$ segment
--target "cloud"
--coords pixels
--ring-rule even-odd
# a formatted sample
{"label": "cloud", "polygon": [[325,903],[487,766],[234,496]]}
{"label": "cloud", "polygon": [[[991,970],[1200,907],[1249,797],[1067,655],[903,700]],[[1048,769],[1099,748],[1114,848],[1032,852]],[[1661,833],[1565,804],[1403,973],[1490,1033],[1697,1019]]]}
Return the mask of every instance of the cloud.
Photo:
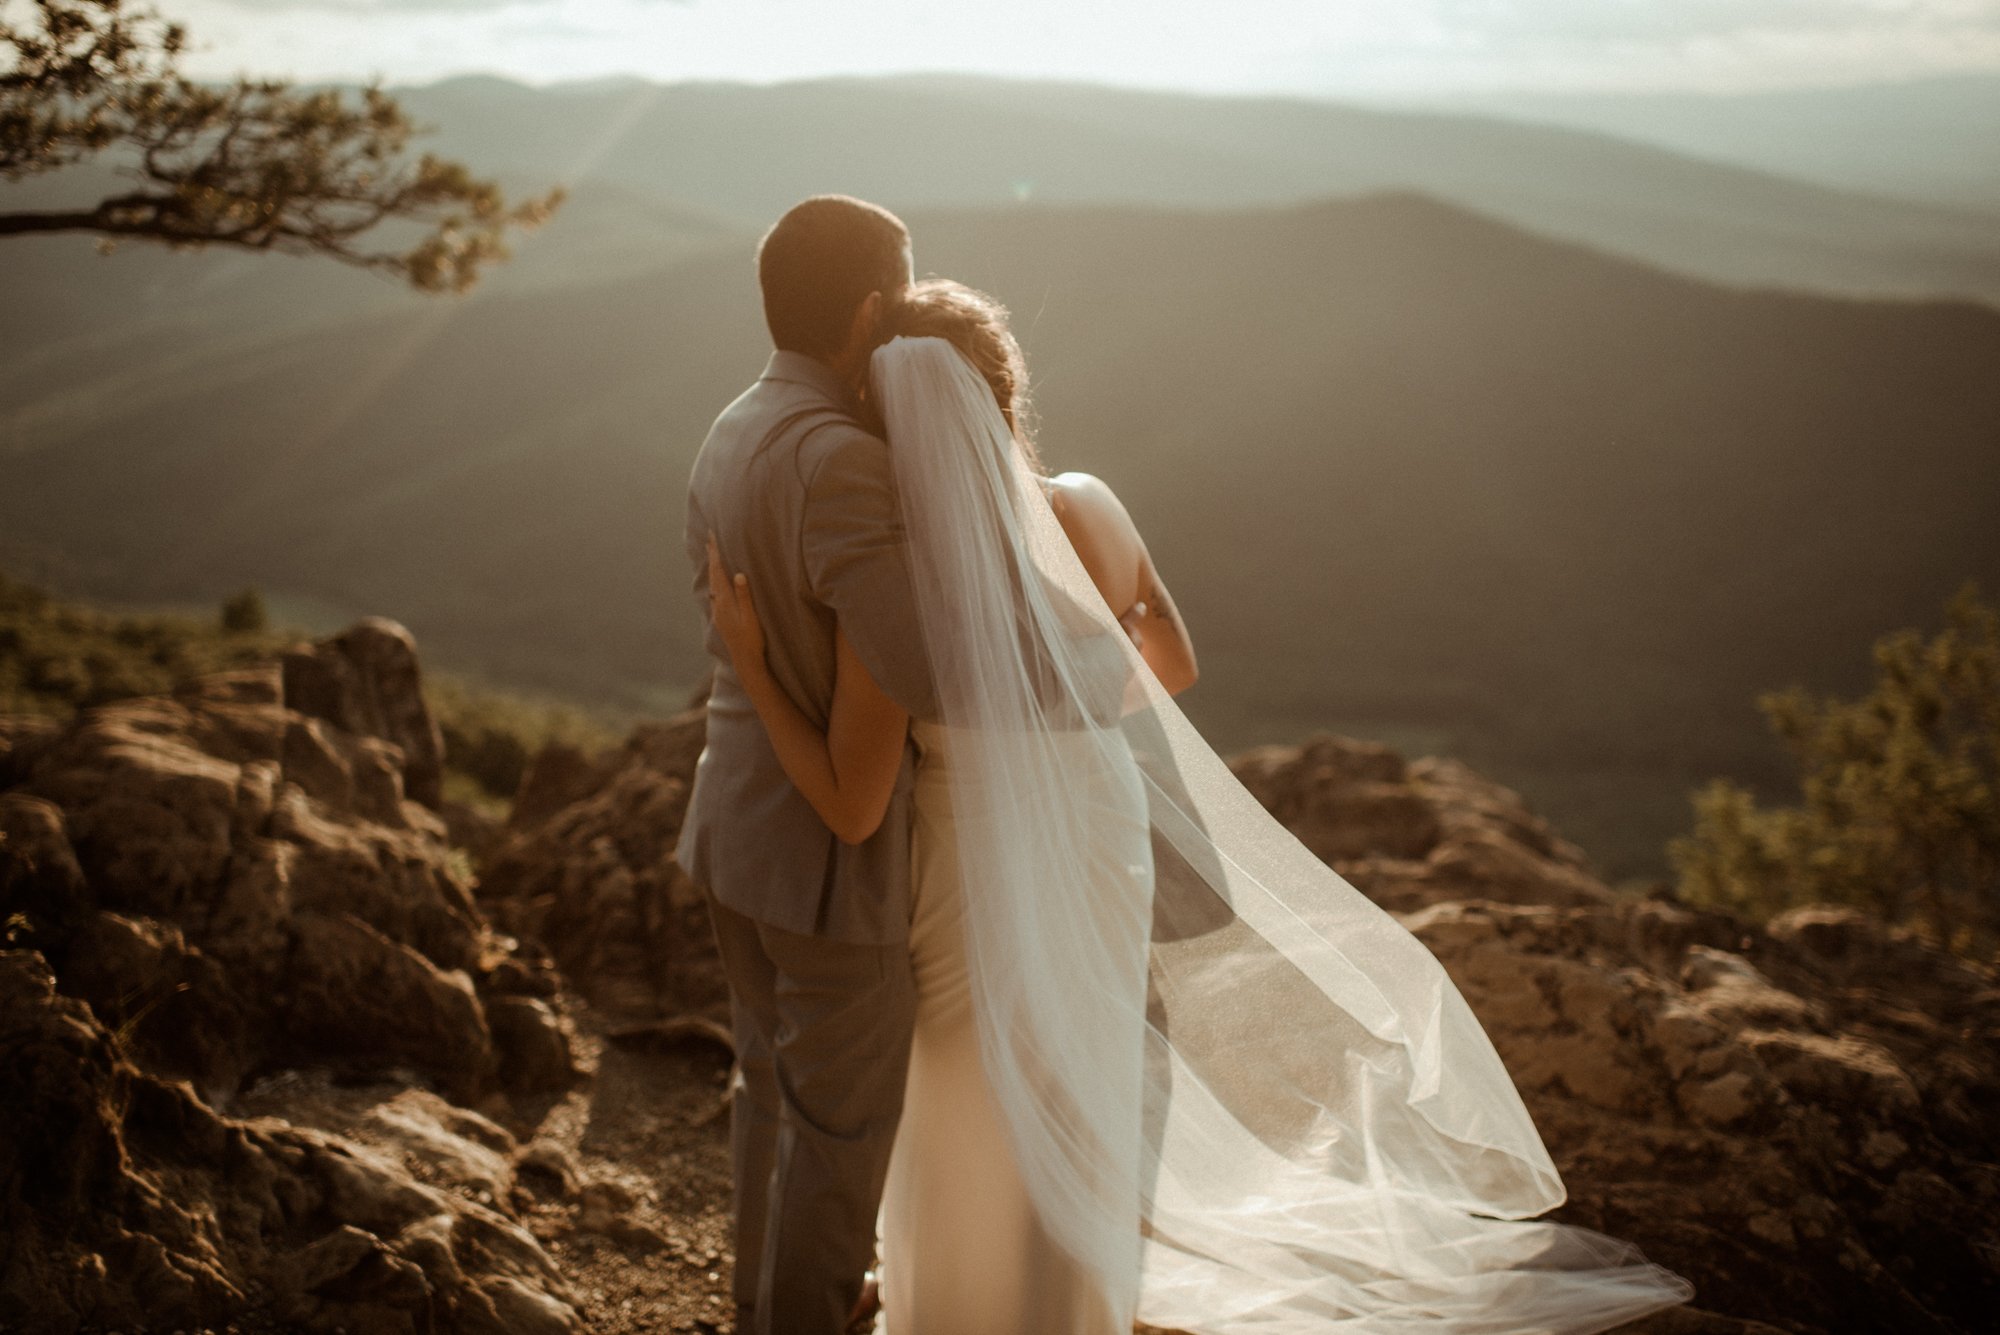
{"label": "cloud", "polygon": [[[224,7],[255,13],[294,11],[311,11],[348,19],[361,20],[404,14],[437,13],[489,13],[518,8],[547,7],[559,4],[562,0],[217,0]],[[696,0],[646,0],[650,3],[670,5],[692,5]]]}
{"label": "cloud", "polygon": [[201,45],[188,62],[206,75],[225,75],[237,66],[318,79],[380,74],[397,82],[421,82],[456,72],[485,71],[536,83],[618,73],[661,79],[773,80],[827,75],[946,70],[1164,85],[1217,92],[1359,93],[1517,88],[1704,88],[1716,90],[1858,82],[2000,68],[2000,0],[1366,0],[1011,0],[999,7],[985,0],[634,0],[158,0],[190,25]]}
{"label": "cloud", "polygon": [[1358,60],[1329,59],[1327,85],[1379,91],[1578,91],[1703,90],[1717,92],[1878,82],[1953,73],[2000,71],[2000,0],[1409,0],[1422,8],[1432,26],[1426,39],[1372,50]]}
{"label": "cloud", "polygon": [[1433,0],[1434,12],[1447,27],[1494,42],[1542,41],[1567,45],[1616,44],[1668,44],[1691,40],[1774,35],[1834,35],[1868,30],[1906,32],[1931,28],[2000,30],[2000,0]]}
{"label": "cloud", "polygon": [[220,0],[226,7],[254,12],[317,11],[355,19],[416,12],[457,11],[471,13],[504,9],[519,6],[548,4],[552,0]]}

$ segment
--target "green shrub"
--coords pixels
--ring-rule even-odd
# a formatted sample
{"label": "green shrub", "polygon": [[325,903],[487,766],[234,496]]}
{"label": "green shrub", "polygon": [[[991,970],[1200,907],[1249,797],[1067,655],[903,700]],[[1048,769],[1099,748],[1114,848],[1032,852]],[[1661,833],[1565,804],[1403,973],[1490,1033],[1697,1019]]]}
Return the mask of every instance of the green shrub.
{"label": "green shrub", "polygon": [[470,732],[456,722],[449,726],[441,724],[449,766],[473,779],[482,790],[495,797],[511,797],[518,789],[529,759],[528,747],[518,735],[489,726],[479,726]]}
{"label": "green shrub", "polygon": [[1799,805],[1761,810],[1747,790],[1720,778],[1694,794],[1694,831],[1669,846],[1685,899],[1727,907],[1761,919],[1798,903],[1827,902],[1857,906],[1973,957],[1988,958],[2000,950],[2000,616],[1969,583],[1948,603],[1945,629],[1929,640],[1916,630],[1895,631],[1875,644],[1875,688],[1860,700],[1817,699],[1797,688],[1761,697],[1759,705],[1801,766]]}
{"label": "green shrub", "polygon": [[54,599],[44,591],[0,574],[0,712],[32,713],[65,718],[84,707],[120,698],[166,691],[188,677],[253,660],[272,652],[283,640],[266,630],[225,633],[214,621],[167,615],[115,614]]}
{"label": "green shrub", "polygon": [[[219,619],[115,614],[52,599],[46,592],[0,575],[0,713],[37,713],[65,719],[78,709],[114,699],[167,691],[191,676],[270,656],[295,636],[269,630],[263,600],[257,589],[247,589],[224,602]],[[484,685],[447,673],[425,672],[425,691],[445,738],[447,775],[496,800],[512,800],[532,755],[548,742],[561,741],[592,751],[615,743],[620,735],[619,722],[569,702]]]}
{"label": "green shrub", "polygon": [[426,695],[444,737],[446,768],[470,778],[484,792],[498,799],[513,799],[530,760],[544,745],[559,741],[590,751],[616,743],[620,734],[613,720],[570,702],[489,686],[458,675],[426,673]]}
{"label": "green shrub", "polygon": [[268,617],[260,592],[251,586],[222,602],[220,617],[222,630],[231,633],[259,633],[268,629]]}

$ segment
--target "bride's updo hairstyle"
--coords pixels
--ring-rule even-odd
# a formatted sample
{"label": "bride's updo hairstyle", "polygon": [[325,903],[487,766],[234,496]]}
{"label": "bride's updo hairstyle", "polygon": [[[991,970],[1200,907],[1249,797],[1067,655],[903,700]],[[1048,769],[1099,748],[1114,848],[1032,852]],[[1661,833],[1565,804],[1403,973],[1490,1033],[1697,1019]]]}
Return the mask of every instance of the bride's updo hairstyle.
{"label": "bride's updo hairstyle", "polygon": [[1021,348],[1008,327],[1008,310],[992,296],[950,279],[930,278],[912,285],[903,301],[890,316],[890,333],[898,336],[943,338],[953,344],[988,383],[1002,414],[1035,470],[1043,471],[1027,425],[1029,407],[1027,370]]}

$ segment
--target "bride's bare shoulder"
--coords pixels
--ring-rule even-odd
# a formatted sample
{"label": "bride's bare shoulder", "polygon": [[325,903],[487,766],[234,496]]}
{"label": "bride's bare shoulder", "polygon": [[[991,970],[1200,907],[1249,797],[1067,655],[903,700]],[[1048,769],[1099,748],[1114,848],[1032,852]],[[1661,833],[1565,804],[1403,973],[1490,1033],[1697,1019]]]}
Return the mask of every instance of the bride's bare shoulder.
{"label": "bride's bare shoulder", "polygon": [[1087,492],[1091,491],[1108,492],[1109,488],[1102,480],[1090,473],[1072,470],[1053,475],[1046,480],[1052,488],[1068,493]]}
{"label": "bride's bare shoulder", "polygon": [[1144,546],[1125,508],[1105,482],[1089,473],[1067,472],[1047,479],[1052,511],[1100,593],[1115,612],[1122,614],[1138,596],[1138,584]]}
{"label": "bride's bare shoulder", "polygon": [[1049,477],[1046,482],[1052,506],[1060,513],[1067,509],[1079,514],[1103,521],[1129,523],[1124,507],[1107,483],[1093,474],[1079,471],[1069,471]]}

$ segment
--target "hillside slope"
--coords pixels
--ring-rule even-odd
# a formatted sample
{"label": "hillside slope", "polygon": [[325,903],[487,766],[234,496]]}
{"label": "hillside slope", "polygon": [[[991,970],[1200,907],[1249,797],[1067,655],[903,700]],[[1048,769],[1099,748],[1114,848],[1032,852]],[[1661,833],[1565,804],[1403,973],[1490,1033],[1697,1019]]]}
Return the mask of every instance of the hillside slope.
{"label": "hillside slope", "polygon": [[[1043,445],[1055,465],[1100,471],[1129,499],[1203,645],[1206,677],[1187,705],[1220,745],[1236,746],[1327,724],[1465,755],[1527,790],[1619,871],[1655,868],[1659,841],[1685,821],[1685,788],[1714,771],[1774,772],[1752,694],[1794,680],[1834,689],[1857,682],[1876,633],[1925,618],[1965,576],[2000,577],[1993,497],[2000,496],[2000,315],[1968,304],[1876,304],[1720,289],[1525,234],[1419,197],[1397,197],[1243,214],[1040,208],[917,216],[918,265],[990,287],[1013,305],[1037,378]],[[641,279],[352,319],[288,338],[158,336],[108,366],[68,361],[58,376],[8,381],[0,414],[0,529],[27,567],[70,590],[128,599],[210,598],[248,582],[343,613],[388,608],[453,663],[573,693],[669,708],[701,670],[678,543],[685,472],[710,418],[761,366],[765,349],[745,247],[736,242]]]}
{"label": "hillside slope", "polygon": [[1452,99],[1442,105],[1461,114],[1500,114],[1614,135],[1709,159],[1816,181],[1830,186],[1995,211],[2000,203],[2000,75],[1974,73],[1844,87],[1783,89],[1731,94],[1671,92],[1631,93],[1497,93]]}
{"label": "hillside slope", "polygon": [[1020,201],[1223,209],[1281,205],[1391,190],[1417,190],[1558,238],[1583,242],[1718,281],[1885,294],[1967,294],[2000,301],[2000,239],[1986,214],[1843,191],[1583,130],[1471,115],[1384,109],[1302,99],[1221,97],[944,75],[812,81],[765,86],[642,83],[530,90],[495,79],[451,80],[398,93],[420,117],[440,126],[439,145],[527,187],[558,178],[585,188],[603,182],[761,227],[800,196],[829,189],[858,194],[904,209],[990,207]]}
{"label": "hillside slope", "polygon": [[[432,732],[407,634],[372,620],[321,643],[92,711],[66,725],[0,714],[0,1133],[0,1323],[28,1335],[114,1329],[429,1331],[434,1335],[635,1335],[724,1328],[730,1279],[726,997],[701,897],[671,861],[705,724],[698,708],[644,725],[592,757],[558,747],[539,756],[510,819],[471,857],[405,779],[413,738]],[[1760,926],[1658,897],[1619,896],[1593,877],[1578,850],[1501,787],[1459,762],[1324,736],[1239,757],[1233,768],[1260,803],[1434,953],[1503,1058],[1568,1192],[1552,1218],[1612,1233],[1693,1282],[1694,1302],[1620,1329],[1627,1335],[1831,1335],[1856,1329],[1958,1335],[1984,1329],[2000,1284],[1995,1153],[2000,1144],[2000,1005],[1993,973],[1841,909],[1809,905]]]}
{"label": "hillside slope", "polygon": [[[1787,174],[1788,149],[1752,166],[1644,143],[1654,126],[1642,115],[1628,138],[1501,115],[1363,106],[1302,99],[1223,97],[942,75],[818,80],[769,86],[611,81],[534,88],[483,76],[395,90],[417,121],[438,127],[422,146],[460,159],[525,194],[562,182],[571,196],[552,227],[520,244],[518,260],[486,280],[508,293],[636,275],[729,232],[757,233],[795,199],[826,189],[862,194],[904,211],[1015,207],[1024,202],[1214,210],[1261,208],[1411,189],[1538,231],[1720,282],[1876,295],[1961,295],[2000,303],[2000,237],[1989,211],[1804,182]],[[421,298],[334,267],[243,254],[168,255],[134,244],[107,262],[84,235],[12,239],[0,281],[0,345],[57,358],[96,353],[58,347],[67,334],[113,335],[140,324],[218,323],[259,331],[386,305],[416,308]],[[105,164],[12,183],[3,190],[10,208],[92,202],[119,184]],[[1919,127],[1903,137],[1899,162],[1960,167],[1973,158],[1943,150]],[[1838,137],[1881,147],[1884,129]]]}

